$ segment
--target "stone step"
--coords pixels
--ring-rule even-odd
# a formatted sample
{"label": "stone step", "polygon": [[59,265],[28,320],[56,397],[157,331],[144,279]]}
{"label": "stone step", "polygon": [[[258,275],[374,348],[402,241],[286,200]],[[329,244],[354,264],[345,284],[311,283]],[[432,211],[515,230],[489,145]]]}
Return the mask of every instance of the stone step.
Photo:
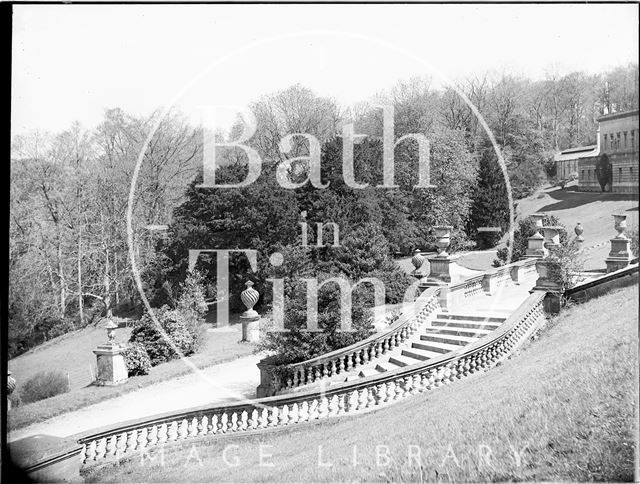
{"label": "stone step", "polygon": [[424,334],[420,336],[420,340],[424,341],[444,343],[453,345],[464,346],[470,343],[477,341],[478,337],[455,336],[439,334]]}
{"label": "stone step", "polygon": [[[408,358],[404,356],[398,355],[389,358],[389,362],[398,366],[402,367],[410,365],[417,363],[417,361],[411,358]],[[404,351],[403,349],[403,353],[404,355]]]}
{"label": "stone step", "polygon": [[402,351],[402,355],[411,358],[422,361],[434,358],[441,356],[441,353],[434,352],[420,349],[416,348],[412,348],[410,349],[406,349]]}
{"label": "stone step", "polygon": [[376,369],[370,368],[368,368],[363,370],[357,375],[360,377],[366,377],[376,375],[381,371]]}
{"label": "stone step", "polygon": [[460,320],[435,320],[431,324],[432,327],[462,328],[471,329],[475,329],[492,330],[497,329],[500,325],[493,323],[467,322]]}
{"label": "stone step", "polygon": [[400,365],[395,364],[390,361],[385,361],[377,364],[375,368],[378,372],[384,372],[391,371],[397,369]]}
{"label": "stone step", "polygon": [[456,350],[460,349],[460,345],[446,344],[448,343],[426,342],[416,342],[412,344],[412,348],[416,349],[425,350],[442,354],[450,352]]}
{"label": "stone step", "polygon": [[459,329],[444,327],[427,327],[424,331],[428,334],[437,334],[458,336],[471,337],[475,337],[479,338],[491,333],[492,330],[478,329]]}
{"label": "stone step", "polygon": [[454,320],[475,321],[479,321],[487,323],[502,323],[507,318],[498,317],[492,316],[494,317],[471,315],[467,315],[447,313],[441,313],[436,316],[436,319],[443,320]]}

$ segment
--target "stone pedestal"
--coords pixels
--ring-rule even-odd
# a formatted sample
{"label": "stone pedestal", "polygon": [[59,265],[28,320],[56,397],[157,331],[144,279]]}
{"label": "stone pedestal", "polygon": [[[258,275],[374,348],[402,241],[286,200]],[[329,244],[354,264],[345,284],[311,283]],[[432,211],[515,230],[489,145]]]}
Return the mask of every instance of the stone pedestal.
{"label": "stone pedestal", "polygon": [[557,264],[559,263],[545,259],[536,261],[536,269],[539,275],[533,290],[541,290],[561,292],[563,290],[558,283],[552,279],[552,272]]}
{"label": "stone pedestal", "polygon": [[452,275],[451,270],[457,259],[458,258],[447,255],[445,256],[437,256],[429,259],[430,267],[430,271],[429,275],[420,285],[433,286],[446,285],[452,282]]}
{"label": "stone pedestal", "polygon": [[527,249],[524,255],[528,258],[536,258],[541,259],[547,256],[548,252],[544,245],[544,237],[540,233],[536,232],[534,235],[528,238],[528,242]]}
{"label": "stone pedestal", "polygon": [[259,329],[260,321],[260,317],[251,317],[247,318],[242,315],[240,317],[242,320],[242,341],[247,342],[256,343],[260,341],[260,334]]}
{"label": "stone pedestal", "polygon": [[536,269],[539,276],[534,287],[530,292],[531,294],[535,291],[545,291],[547,294],[543,303],[545,312],[555,314],[560,311],[560,307],[562,291],[562,287],[556,282],[552,278],[553,265],[558,266],[557,262],[550,261],[545,259],[536,261]]}
{"label": "stone pedestal", "polygon": [[631,263],[632,258],[629,246],[630,244],[630,239],[617,237],[610,240],[611,244],[611,250],[605,262],[607,267],[606,272],[609,273],[627,267]]}
{"label": "stone pedestal", "polygon": [[113,386],[125,383],[128,379],[128,371],[123,357],[121,353],[125,348],[117,343],[109,342],[99,346],[93,351],[97,358],[97,378],[94,384],[104,386]]}

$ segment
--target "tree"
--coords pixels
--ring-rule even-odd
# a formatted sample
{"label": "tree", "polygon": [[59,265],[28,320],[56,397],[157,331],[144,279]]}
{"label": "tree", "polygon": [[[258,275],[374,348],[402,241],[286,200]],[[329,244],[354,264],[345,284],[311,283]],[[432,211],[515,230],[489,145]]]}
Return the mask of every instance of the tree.
{"label": "tree", "polygon": [[480,248],[494,247],[500,239],[501,234],[496,232],[482,232],[477,229],[484,227],[499,227],[504,233],[508,228],[510,210],[508,204],[507,190],[504,175],[499,166],[492,146],[488,142],[480,156],[478,182],[473,195],[468,233],[472,234]]}
{"label": "tree", "polygon": [[595,171],[596,172],[596,176],[601,187],[602,192],[605,192],[606,186],[609,185],[610,187],[612,180],[612,166],[608,158],[607,154],[603,153],[598,158]]}

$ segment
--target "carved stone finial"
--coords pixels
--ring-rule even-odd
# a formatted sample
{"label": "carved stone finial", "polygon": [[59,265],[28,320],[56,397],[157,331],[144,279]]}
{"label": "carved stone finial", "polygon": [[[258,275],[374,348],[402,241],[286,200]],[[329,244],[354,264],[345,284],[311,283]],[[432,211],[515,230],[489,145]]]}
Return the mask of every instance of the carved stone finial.
{"label": "carved stone finial", "polygon": [[422,266],[424,262],[424,258],[421,254],[419,249],[415,249],[414,254],[411,260],[412,264],[414,267],[414,274],[418,272],[418,271]]}
{"label": "carved stone finial", "polygon": [[240,296],[241,300],[247,309],[242,315],[241,317],[246,318],[259,318],[259,313],[253,309],[259,298],[259,294],[257,290],[253,289],[254,282],[248,280],[245,284],[247,288],[242,292]]}
{"label": "carved stone finial", "polygon": [[114,323],[110,318],[104,326],[104,330],[105,328],[107,331],[108,342],[113,343],[115,338],[115,331],[118,327],[118,325]]}

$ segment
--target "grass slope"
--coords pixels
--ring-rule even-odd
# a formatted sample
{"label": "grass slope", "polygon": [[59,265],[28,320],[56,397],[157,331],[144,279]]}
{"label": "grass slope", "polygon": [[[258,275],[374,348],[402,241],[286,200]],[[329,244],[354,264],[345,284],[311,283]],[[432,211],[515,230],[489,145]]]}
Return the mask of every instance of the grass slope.
{"label": "grass slope", "polygon": [[573,229],[578,221],[584,228],[585,248],[599,246],[587,252],[586,269],[596,269],[605,267],[604,261],[610,249],[609,240],[615,236],[616,232],[613,226],[613,214],[619,213],[628,215],[627,219],[628,233],[634,228],[638,229],[638,195],[633,195],[590,192],[579,192],[552,187],[538,192],[534,196],[518,201],[518,212],[522,218],[536,212],[542,212],[557,216],[570,232],[569,236],[574,237]]}
{"label": "grass slope", "polygon": [[[632,286],[571,308],[549,323],[534,342],[523,348],[519,354],[492,370],[364,415],[334,419],[268,433],[201,440],[165,448],[163,465],[156,451],[155,462],[144,461],[142,466],[139,457],[90,471],[84,476],[89,482],[164,481],[199,482],[402,481],[478,481],[533,480],[537,481],[584,480],[629,481],[633,479],[634,449],[636,439],[637,399],[638,286]],[[222,459],[226,447],[228,464]]]}
{"label": "grass slope", "polygon": [[[15,430],[40,421],[121,395],[169,379],[181,376],[192,371],[180,360],[175,360],[153,367],[149,375],[131,377],[126,384],[115,387],[101,387],[91,385],[89,365],[95,366],[96,358],[92,351],[97,346],[106,341],[106,331],[101,328],[91,327],[61,336],[9,361],[9,366],[17,381],[16,393],[20,392],[20,386],[35,373],[45,370],[57,370],[77,376],[76,385],[72,384],[70,392],[26,405],[14,407],[8,414],[8,430]],[[248,343],[238,344],[241,337],[241,328],[234,317],[231,321],[230,331],[214,330],[206,333],[206,337],[202,348],[188,359],[201,369],[251,354],[255,351],[256,345]],[[132,329],[123,328],[116,331],[116,341],[127,341]]]}

